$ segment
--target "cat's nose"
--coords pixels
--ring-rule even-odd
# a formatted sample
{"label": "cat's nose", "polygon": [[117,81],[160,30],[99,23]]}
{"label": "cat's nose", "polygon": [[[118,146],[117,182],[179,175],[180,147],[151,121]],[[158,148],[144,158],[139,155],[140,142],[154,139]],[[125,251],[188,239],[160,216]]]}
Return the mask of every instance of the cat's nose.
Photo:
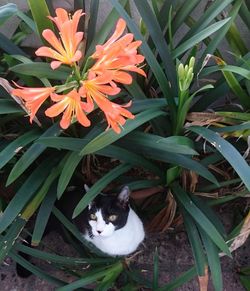
{"label": "cat's nose", "polygon": [[97,230],[98,234],[101,234],[102,232],[103,231]]}

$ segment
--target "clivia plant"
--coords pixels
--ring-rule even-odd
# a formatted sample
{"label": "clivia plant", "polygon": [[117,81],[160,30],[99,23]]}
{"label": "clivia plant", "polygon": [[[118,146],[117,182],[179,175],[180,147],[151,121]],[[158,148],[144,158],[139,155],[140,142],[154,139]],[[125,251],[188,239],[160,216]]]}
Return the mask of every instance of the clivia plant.
{"label": "clivia plant", "polygon": [[[198,20],[191,17],[191,11],[202,1],[198,0],[182,1],[134,0],[141,21],[139,27],[131,16],[130,6],[127,0],[110,0],[112,10],[98,31],[96,24],[99,8],[99,1],[91,1],[89,15],[84,15],[85,1],[74,1],[76,11],[71,14],[61,8],[54,9],[44,1],[28,0],[31,15],[22,13],[13,3],[0,8],[0,25],[16,14],[22,21],[11,40],[0,33],[0,46],[4,53],[1,59],[2,84],[0,103],[0,149],[1,191],[10,192],[9,196],[0,197],[1,216],[0,221],[0,261],[4,260],[7,255],[38,276],[58,286],[58,290],[72,290],[93,284],[101,291],[116,285],[117,278],[122,277],[124,291],[141,288],[157,290],[172,290],[196,276],[203,287],[209,267],[215,290],[223,290],[220,256],[231,254],[248,237],[249,213],[230,235],[226,233],[222,224],[213,211],[212,206],[245,197],[250,188],[250,172],[248,163],[243,155],[247,148],[247,140],[249,127],[249,51],[235,24],[235,19],[239,15],[249,30],[250,13],[245,0],[212,1]],[[133,191],[132,198],[144,202],[136,209],[149,220],[148,228],[154,231],[165,232],[169,226],[184,222],[195,262],[194,266],[179,277],[163,286],[159,285],[159,264],[157,252],[154,257],[152,282],[148,280],[133,266],[133,258],[109,258],[80,252],[78,258],[69,258],[62,255],[45,252],[24,245],[18,240],[22,231],[27,232],[26,224],[32,218],[35,225],[30,234],[33,246],[42,245],[42,238],[50,215],[54,215],[62,224],[66,232],[74,237],[73,244],[79,252],[85,243],[79,232],[55,205],[55,201],[61,198],[73,177],[93,184],[74,209],[73,217],[77,217],[92,200],[111,183],[115,186],[125,184]],[[32,264],[19,255],[19,251],[51,262],[55,268],[61,269],[74,275],[76,279],[73,283],[64,282]],[[31,53],[18,44],[31,31],[37,33],[45,44]],[[223,39],[228,41],[235,61],[235,65],[228,65],[218,45]],[[177,36],[177,32],[182,26],[190,27],[180,40]],[[232,102],[226,108],[223,99],[232,93]],[[84,273],[71,271],[78,266],[88,268]],[[225,195],[218,196],[219,189],[229,188]],[[219,73],[219,79],[214,78],[213,72]],[[101,162],[105,162],[105,170],[100,167]],[[225,176],[224,167],[231,171]],[[214,101],[219,101],[219,107],[214,106]],[[92,173],[98,173],[91,180]],[[240,136],[242,144],[237,143]]]}
{"label": "clivia plant", "polygon": [[[72,71],[69,75],[64,84],[51,87],[31,88],[20,87],[10,92],[15,96],[20,97],[24,102],[30,116],[30,121],[32,121],[41,105],[50,97],[55,104],[45,110],[45,115],[52,118],[57,116],[64,112],[60,124],[63,129],[67,129],[72,122],[72,119],[76,119],[82,126],[88,127],[91,123],[86,114],[92,112],[96,104],[104,113],[108,123],[108,128],[111,127],[117,133],[121,132],[120,126],[125,125],[125,117],[131,119],[135,116],[123,107],[129,107],[131,103],[124,106],[114,103],[106,97],[116,95],[121,91],[118,84],[132,84],[132,76],[127,72],[136,72],[144,76],[146,76],[143,70],[136,66],[144,61],[144,56],[137,54],[137,49],[140,45],[142,41],[133,41],[133,34],[129,33],[122,35],[126,27],[126,23],[123,19],[119,19],[115,30],[112,36],[102,45],[96,45],[96,51],[85,61],[85,65],[82,70],[78,63],[83,63],[83,59],[82,52],[78,49],[79,45],[83,38],[83,32],[78,32],[77,29],[80,18],[83,14],[81,9],[77,11],[71,16],[61,7],[56,10],[56,17],[49,17],[55,24],[58,29],[60,38],[59,39],[51,29],[46,29],[42,32],[42,36],[52,47],[43,46],[36,50],[35,55],[53,59],[50,65],[54,71],[63,64],[70,66]],[[90,67],[88,66],[91,60],[95,63]]]}

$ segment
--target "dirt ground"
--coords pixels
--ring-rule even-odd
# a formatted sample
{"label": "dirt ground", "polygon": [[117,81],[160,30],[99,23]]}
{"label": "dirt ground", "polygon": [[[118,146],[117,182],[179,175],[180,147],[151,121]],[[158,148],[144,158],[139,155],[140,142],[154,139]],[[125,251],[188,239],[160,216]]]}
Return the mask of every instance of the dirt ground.
{"label": "dirt ground", "polygon": [[[153,260],[154,252],[157,246],[159,257],[160,281],[161,286],[166,283],[175,278],[183,272],[187,271],[194,263],[190,247],[185,232],[181,229],[161,234],[147,234],[146,240],[141,248],[142,252],[135,257],[135,263],[137,266],[138,270],[144,270],[144,275],[150,278],[153,268]],[[0,291],[50,291],[55,290],[55,286],[44,281],[38,278],[33,275],[25,279],[18,277],[15,271],[15,264],[8,258],[5,263],[0,268]],[[225,291],[241,291],[245,290],[240,283],[237,271],[241,267],[250,266],[250,240],[249,237],[245,244],[233,253],[233,259],[226,257],[222,257],[223,282]],[[52,232],[44,240],[45,244],[59,254],[75,256],[76,254],[72,247],[63,242],[62,238],[56,233]],[[223,211],[222,219],[226,228],[230,228],[234,218],[235,211],[229,205],[220,211]],[[38,264],[48,272],[65,280],[70,282],[73,279],[69,276],[63,275],[58,271],[55,272],[53,268],[47,264],[38,262]],[[195,290],[199,290],[198,281],[194,279],[176,290],[180,291]],[[210,281],[208,291],[214,290]]]}

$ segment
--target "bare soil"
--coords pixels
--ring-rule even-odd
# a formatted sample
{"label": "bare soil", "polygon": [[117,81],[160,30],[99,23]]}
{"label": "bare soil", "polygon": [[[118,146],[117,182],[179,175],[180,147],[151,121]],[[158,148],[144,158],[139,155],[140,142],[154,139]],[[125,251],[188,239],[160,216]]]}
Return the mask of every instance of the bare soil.
{"label": "bare soil", "polygon": [[[152,277],[153,265],[153,258],[156,247],[158,249],[159,259],[160,281],[161,286],[173,279],[193,266],[194,262],[191,250],[185,231],[181,227],[180,229],[171,231],[161,234],[147,234],[144,244],[141,248],[141,252],[134,257],[134,263],[137,269],[148,278]],[[50,291],[55,290],[55,286],[33,275],[25,279],[18,277],[15,271],[15,264],[9,257],[0,268],[0,291]],[[250,266],[250,239],[248,238],[244,245],[238,249],[233,254],[233,259],[226,257],[221,258],[222,264],[224,291],[241,291],[245,290],[239,282],[239,276],[238,272],[241,267]],[[44,239],[44,243],[58,254],[73,256],[77,255],[75,251],[71,246],[64,242],[62,238],[56,232],[52,232]],[[229,204],[218,210],[224,223],[225,227],[229,230],[235,222],[235,207],[238,207],[238,204]],[[74,278],[62,272],[56,271],[52,266],[36,260],[36,264],[43,268],[48,272],[66,281],[71,282]],[[199,290],[199,286],[196,278],[176,290],[182,291],[193,290]],[[210,281],[208,291],[215,290]],[[246,206],[246,200],[242,200],[241,205]]]}

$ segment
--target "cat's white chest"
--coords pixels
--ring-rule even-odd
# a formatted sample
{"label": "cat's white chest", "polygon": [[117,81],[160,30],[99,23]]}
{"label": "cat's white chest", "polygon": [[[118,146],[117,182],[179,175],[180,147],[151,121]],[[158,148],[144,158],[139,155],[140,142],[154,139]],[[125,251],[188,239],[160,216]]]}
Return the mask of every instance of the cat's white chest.
{"label": "cat's white chest", "polygon": [[135,251],[139,245],[143,240],[145,236],[143,225],[141,221],[135,212],[130,208],[126,225],[120,229],[114,231],[112,235],[107,237],[99,236],[95,236],[91,239],[88,235],[84,235],[85,238],[91,242],[98,248],[105,253],[115,256],[118,255],[127,255]]}

